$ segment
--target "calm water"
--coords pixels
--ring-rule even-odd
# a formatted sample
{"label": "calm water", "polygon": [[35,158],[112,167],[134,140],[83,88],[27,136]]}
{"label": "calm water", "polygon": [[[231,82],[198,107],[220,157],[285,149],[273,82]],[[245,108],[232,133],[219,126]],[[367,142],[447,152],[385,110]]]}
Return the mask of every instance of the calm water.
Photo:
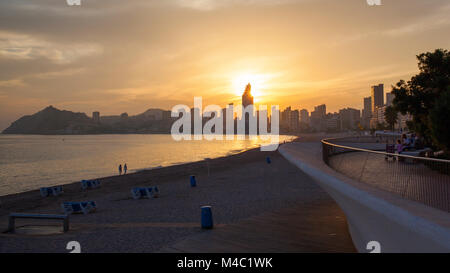
{"label": "calm water", "polygon": [[[212,141],[185,141],[175,142],[170,135],[101,135],[67,136],[10,135],[0,135],[0,196],[39,188],[43,186],[49,186],[63,184],[83,179],[89,179],[107,176],[116,175],[118,165],[126,163],[130,172],[144,169],[202,160],[206,158],[214,158],[232,154],[260,146],[262,142],[258,139],[254,140]],[[280,136],[280,141],[289,140],[291,136]]]}

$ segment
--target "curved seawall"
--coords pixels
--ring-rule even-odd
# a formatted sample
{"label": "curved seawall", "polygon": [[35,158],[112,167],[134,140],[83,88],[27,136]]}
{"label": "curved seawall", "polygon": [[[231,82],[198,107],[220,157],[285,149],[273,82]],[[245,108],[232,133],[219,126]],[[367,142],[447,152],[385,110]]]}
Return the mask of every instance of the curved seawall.
{"label": "curved seawall", "polygon": [[380,242],[381,252],[450,252],[450,214],[446,212],[429,207],[413,201],[406,200],[398,196],[355,181],[333,170],[324,163],[321,157],[321,145],[318,141],[309,143],[289,143],[281,146],[278,151],[288,160],[310,176],[337,202],[346,215],[353,242],[359,252],[369,252],[366,245],[371,241]]}

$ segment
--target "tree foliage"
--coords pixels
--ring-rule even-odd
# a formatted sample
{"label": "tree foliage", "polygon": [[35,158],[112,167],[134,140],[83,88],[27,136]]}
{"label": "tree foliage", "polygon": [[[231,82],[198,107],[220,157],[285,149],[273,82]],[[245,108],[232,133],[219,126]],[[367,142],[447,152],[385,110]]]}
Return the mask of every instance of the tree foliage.
{"label": "tree foliage", "polygon": [[429,120],[430,118],[431,131],[433,140],[439,148],[443,149],[447,152],[450,152],[450,127],[450,92],[447,91],[442,94],[436,104],[434,108],[431,110]]}
{"label": "tree foliage", "polygon": [[411,113],[412,121],[408,123],[409,129],[422,136],[426,144],[433,144],[448,151],[450,150],[449,142],[444,140],[444,134],[448,134],[450,127],[448,120],[448,113],[444,109],[449,109],[450,105],[448,99],[450,88],[450,52],[443,49],[438,49],[433,52],[423,53],[417,56],[418,61],[419,73],[411,78],[408,82],[401,80],[394,86],[392,92],[395,96],[393,103],[395,109],[403,114]]}
{"label": "tree foliage", "polygon": [[387,106],[384,114],[385,118],[385,119],[389,127],[389,129],[393,131],[394,129],[394,127],[397,122],[398,118],[398,114],[397,110],[393,107],[392,106]]}

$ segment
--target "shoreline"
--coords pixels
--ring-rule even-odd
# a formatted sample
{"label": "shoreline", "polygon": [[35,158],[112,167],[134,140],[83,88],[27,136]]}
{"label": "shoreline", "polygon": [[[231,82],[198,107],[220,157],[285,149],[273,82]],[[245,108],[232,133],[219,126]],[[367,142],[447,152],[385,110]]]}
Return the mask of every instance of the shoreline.
{"label": "shoreline", "polygon": [[[39,189],[43,187],[65,186],[84,179],[89,180],[101,179],[116,176],[118,163],[116,159],[124,155],[124,162],[131,161],[132,168],[128,170],[128,174],[190,163],[200,161],[206,158],[219,158],[241,153],[259,146],[259,140],[255,142],[243,142],[238,140],[234,146],[234,141],[221,144],[221,142],[204,143],[209,152],[191,153],[183,152],[184,143],[173,143],[166,136],[160,135],[156,140],[164,143],[169,141],[167,155],[164,148],[157,148],[159,153],[148,154],[138,149],[140,145],[147,145],[143,148],[155,149],[151,137],[148,141],[144,135],[135,135],[129,140],[122,135],[117,135],[107,139],[104,145],[100,143],[100,147],[116,146],[123,147],[130,141],[130,149],[134,149],[135,154],[119,148],[113,147],[113,151],[108,153],[104,160],[97,154],[103,154],[103,150],[95,149],[96,153],[92,156],[84,156],[91,151],[85,149],[93,142],[100,141],[104,138],[86,140],[82,138],[77,138],[72,141],[65,141],[63,136],[50,136],[50,142],[43,141],[47,136],[23,136],[13,136],[21,140],[17,142],[19,144],[23,142],[27,145],[31,143],[42,144],[54,143],[57,148],[47,147],[51,151],[49,157],[44,158],[42,163],[36,153],[30,152],[31,161],[14,156],[10,148],[1,160],[7,165],[1,165],[6,170],[0,178],[0,208],[2,199],[10,195],[23,193]],[[193,148],[202,149],[201,145],[193,143],[187,145],[188,150]],[[75,156],[75,158],[64,156],[65,149],[69,149]],[[280,141],[295,139],[297,136],[284,136],[280,136]],[[15,142],[13,137],[11,140],[5,140],[5,146]],[[76,147],[75,144],[87,142],[87,146]],[[24,150],[19,147],[17,148],[28,156],[28,149]],[[35,149],[45,154],[48,150]],[[83,156],[77,155],[78,148],[82,152]],[[182,153],[183,157],[177,157],[178,150]],[[87,139],[99,136],[86,135]],[[35,142],[32,137],[41,137]],[[218,149],[209,149],[214,146]],[[57,141],[61,138],[63,142]],[[64,165],[59,166],[58,162]],[[28,142],[28,137],[32,138]],[[136,160],[132,160],[136,156]],[[90,162],[87,166],[86,162]]]}
{"label": "shoreline", "polygon": [[[216,158],[206,159],[198,161],[183,163],[165,166],[156,167],[145,169],[141,169],[131,173],[120,175],[115,175],[96,178],[89,180],[98,180],[102,185],[101,189],[104,185],[104,183],[111,184],[117,187],[121,183],[129,183],[132,179],[137,185],[144,183],[149,180],[154,176],[164,176],[165,180],[182,175],[195,175],[207,171],[208,165],[210,169],[221,170],[220,164],[224,164],[228,161],[233,161],[240,157],[245,157],[245,153],[251,153],[252,155],[256,152],[267,154],[273,153],[278,151],[270,152],[264,152],[260,151],[260,147],[256,148],[252,148]],[[67,183],[56,185],[63,187],[64,193],[57,197],[50,197],[44,198],[40,196],[40,188],[32,190],[4,195],[0,196],[0,216],[6,215],[6,210],[14,208],[18,210],[24,209],[30,206],[22,207],[20,203],[36,202],[45,203],[45,199],[58,199],[65,200],[68,194],[72,196],[77,193],[82,193],[87,191],[81,190],[81,181],[73,181]],[[289,142],[295,142],[300,140],[300,136],[297,136]]]}
{"label": "shoreline", "polygon": [[[66,233],[39,234],[30,234],[19,230],[43,223],[29,220],[21,220],[16,223],[19,231],[15,234],[0,233],[0,252],[13,252],[17,253],[30,252],[67,252],[64,245],[73,240],[80,242],[84,252],[157,252],[204,234],[217,234],[217,236],[230,236],[229,240],[237,239],[228,230],[238,228],[244,232],[243,236],[253,236],[255,242],[247,246],[248,251],[255,252],[267,251],[269,243],[265,238],[271,234],[271,229],[267,229],[267,233],[247,230],[247,221],[260,221],[270,226],[274,223],[293,220],[297,223],[287,229],[284,225],[279,225],[277,235],[290,241],[295,233],[296,247],[289,243],[286,248],[279,244],[275,252],[315,251],[322,252],[346,252],[354,249],[346,227],[345,216],[330,196],[317,185],[315,181],[286,160],[278,151],[263,152],[256,148],[233,155],[209,160],[210,175],[205,160],[118,176],[107,177],[99,179],[102,184],[100,188],[82,191],[79,181],[64,186],[64,192],[61,196],[42,198],[37,190],[3,197],[3,205],[0,209],[0,230],[5,230],[8,223],[8,212],[20,212],[46,214],[61,214],[61,203],[67,201],[96,201],[97,211],[86,215],[70,215],[70,231]],[[129,189],[141,186],[158,186],[160,194],[159,198],[134,200],[131,196]],[[200,228],[200,208],[205,205],[212,206],[215,227],[212,232],[206,232]],[[197,187],[191,188],[188,177],[193,174],[197,177]],[[340,218],[329,217],[330,210]],[[209,247],[206,242],[194,247]],[[298,217],[292,215],[291,210],[299,212]],[[271,165],[265,161],[268,155],[271,159]],[[312,230],[304,234],[299,230]],[[328,234],[336,234],[331,238]]]}

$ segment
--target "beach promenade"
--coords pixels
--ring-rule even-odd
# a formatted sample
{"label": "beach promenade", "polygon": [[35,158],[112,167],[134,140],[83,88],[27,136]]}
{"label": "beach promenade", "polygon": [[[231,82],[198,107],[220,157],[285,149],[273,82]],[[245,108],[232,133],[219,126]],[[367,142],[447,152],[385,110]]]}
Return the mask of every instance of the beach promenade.
{"label": "beach promenade", "polygon": [[384,190],[395,193],[405,198],[422,203],[435,208],[450,212],[450,176],[439,172],[419,162],[415,163],[395,160],[391,158],[385,159],[384,155],[361,152],[352,152],[339,154],[330,157],[329,164],[331,168],[355,180],[378,188]]}
{"label": "beach promenade", "polygon": [[[346,153],[329,156],[328,161],[338,167],[340,171],[336,171],[324,162],[322,144],[318,141],[298,143],[289,143],[280,147],[280,153],[287,159],[311,177],[333,197],[345,214],[353,242],[358,252],[367,252],[367,243],[374,241],[381,243],[381,252],[448,252],[450,248],[450,216],[448,212],[406,198],[401,194],[387,188],[383,189],[383,185],[387,184],[395,188],[401,188],[400,180],[391,181],[385,176],[389,171],[385,164],[395,164],[373,160],[367,155],[362,157],[358,152]],[[421,193],[435,199],[433,186],[427,189],[427,185],[421,185],[422,189]],[[367,172],[365,168],[358,168],[362,166],[378,168]],[[370,175],[370,179],[360,179]],[[416,168],[421,168],[419,163]]]}
{"label": "beach promenade", "polygon": [[[64,234],[49,227],[37,227],[32,223],[22,220],[17,221],[17,234],[0,234],[0,252],[68,252],[65,247],[69,241],[78,241],[81,245],[81,251],[90,253],[97,252],[355,252],[348,230],[345,215],[329,195],[308,176],[286,160],[277,152],[262,152],[258,149],[227,157],[211,160],[209,177],[206,161],[158,169],[122,176],[117,176],[101,179],[102,188],[81,192],[79,182],[64,187],[65,193],[58,197],[41,198],[36,191],[1,197],[2,203],[0,210],[0,227],[7,228],[7,216],[9,212],[50,213],[60,213],[60,204],[64,201],[78,201],[93,200],[97,202],[97,212],[86,215],[70,215],[70,231]],[[161,192],[160,198],[136,200],[131,198],[130,191],[132,187],[157,185]],[[200,208],[204,205],[212,205],[215,226],[214,230],[201,230],[200,225]],[[47,235],[27,235],[32,228],[51,232]],[[197,175],[197,188],[190,188],[189,179],[191,174]],[[266,156],[271,156],[272,164],[266,164]]]}

